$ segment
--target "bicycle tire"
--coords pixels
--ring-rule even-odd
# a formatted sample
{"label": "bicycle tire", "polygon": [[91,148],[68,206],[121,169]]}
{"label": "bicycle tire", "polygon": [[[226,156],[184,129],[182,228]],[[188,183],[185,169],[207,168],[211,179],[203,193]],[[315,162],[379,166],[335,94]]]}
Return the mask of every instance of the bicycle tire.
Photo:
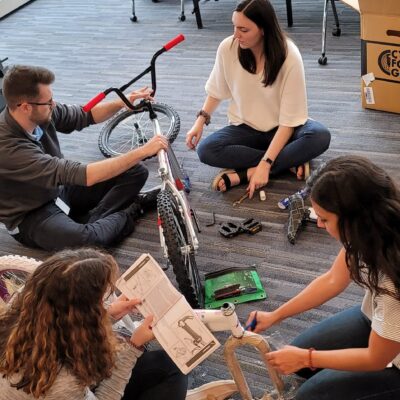
{"label": "bicycle tire", "polygon": [[169,190],[161,190],[157,197],[157,206],[168,254],[168,259],[172,265],[173,269],[179,289],[189,303],[194,308],[203,308],[204,304],[204,299],[201,282],[195,259],[194,250],[188,255],[183,254],[181,248],[189,244],[187,229],[175,198]]}
{"label": "bicycle tire", "polygon": [[[99,135],[98,143],[101,153],[106,157],[118,156],[141,146],[154,136],[153,129],[151,121],[145,108],[133,111],[131,110],[122,110],[116,114],[104,125]],[[155,103],[151,105],[157,114],[161,130],[164,136],[168,138],[171,145],[176,138],[180,130],[180,118],[178,114],[172,107],[162,103]]]}
{"label": "bicycle tire", "polygon": [[41,264],[41,262],[35,259],[23,256],[13,255],[0,256],[0,304],[5,307],[11,300],[14,294],[18,292],[24,285],[29,275],[33,273],[37,266]]}

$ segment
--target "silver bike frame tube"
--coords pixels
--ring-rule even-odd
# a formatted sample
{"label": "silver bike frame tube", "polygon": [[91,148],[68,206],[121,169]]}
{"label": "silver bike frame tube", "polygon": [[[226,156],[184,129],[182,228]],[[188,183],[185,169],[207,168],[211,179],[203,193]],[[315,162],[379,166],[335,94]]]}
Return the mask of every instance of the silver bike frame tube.
{"label": "silver bike frame tube", "polygon": [[[199,248],[199,243],[195,232],[186,198],[180,192],[176,187],[166,151],[162,149],[158,153],[159,167],[158,171],[162,181],[162,191],[168,186],[174,194],[178,198],[179,202],[182,207],[187,228],[188,228],[191,243],[195,252]],[[155,135],[162,135],[159,123],[157,118],[152,120],[153,128]],[[161,226],[160,227],[160,238],[161,244],[164,249],[164,255],[167,255],[167,252]]]}

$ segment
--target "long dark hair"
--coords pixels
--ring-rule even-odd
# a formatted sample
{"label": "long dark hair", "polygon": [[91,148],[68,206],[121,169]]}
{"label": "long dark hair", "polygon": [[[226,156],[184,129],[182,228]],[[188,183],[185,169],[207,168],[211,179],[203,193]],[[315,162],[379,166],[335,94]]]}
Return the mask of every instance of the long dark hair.
{"label": "long dark hair", "polygon": [[[342,156],[328,162],[314,181],[311,193],[311,198],[324,209],[337,215],[340,238],[346,251],[346,260],[352,279],[360,285],[368,288],[378,294],[388,294],[400,301],[400,192],[393,181],[384,170],[375,165],[367,159],[359,156]],[[379,286],[379,279],[384,275],[389,278],[395,287],[394,292]]]}
{"label": "long dark hair", "polygon": [[112,330],[110,319],[103,305],[103,298],[113,287],[118,269],[115,261],[111,256],[92,249],[61,251],[41,264],[27,281],[23,290],[15,299],[5,313],[0,316],[0,372],[10,379],[20,374],[20,380],[14,385],[37,398],[45,395],[55,381],[61,367],[67,368],[82,386],[90,385],[110,376],[114,362],[116,343]]}
{"label": "long dark hair", "polygon": [[[269,0],[244,0],[237,5],[235,11],[242,12],[245,16],[256,24],[264,33],[263,51],[265,56],[264,73],[263,82],[264,86],[272,85],[275,81],[280,70],[287,56],[287,51],[286,36],[280,26],[274,10]],[[256,73],[257,65],[253,52],[249,49],[241,49],[239,46],[238,51],[239,61],[244,69],[251,73]]]}

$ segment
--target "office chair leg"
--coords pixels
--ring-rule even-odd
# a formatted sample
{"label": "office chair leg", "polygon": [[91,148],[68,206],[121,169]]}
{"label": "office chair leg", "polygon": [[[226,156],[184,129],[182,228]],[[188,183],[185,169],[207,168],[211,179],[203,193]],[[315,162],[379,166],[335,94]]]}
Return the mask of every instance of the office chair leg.
{"label": "office chair leg", "polygon": [[184,5],[184,0],[181,0],[181,11],[180,18],[179,16],[180,21],[185,21],[186,17],[185,18]]}
{"label": "office chair leg", "polygon": [[135,0],[132,0],[132,14],[130,18],[131,21],[133,22],[137,22],[137,17],[135,13]]}
{"label": "office chair leg", "polygon": [[292,27],[293,25],[293,20],[292,5],[291,0],[286,0],[287,17],[288,27]]}
{"label": "office chair leg", "polygon": [[340,27],[339,20],[335,3],[335,0],[331,0],[331,2],[333,13],[334,14],[336,29],[335,27],[332,31],[332,35],[335,36],[339,36],[341,35],[341,31]]}
{"label": "office chair leg", "polygon": [[327,63],[327,57],[325,56],[326,48],[326,37],[327,17],[327,8],[328,2],[331,0],[325,0],[324,3],[323,19],[322,30],[322,52],[321,56],[318,60],[319,65],[326,65]]}

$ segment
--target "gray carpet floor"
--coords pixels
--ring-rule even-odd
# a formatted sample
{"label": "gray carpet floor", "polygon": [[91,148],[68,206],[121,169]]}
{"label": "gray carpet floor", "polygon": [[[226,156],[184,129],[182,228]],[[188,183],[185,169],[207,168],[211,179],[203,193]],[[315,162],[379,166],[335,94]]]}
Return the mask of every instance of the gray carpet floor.
{"label": "gray carpet floor", "polygon": [[[186,22],[179,21],[180,10],[178,1],[166,0],[154,3],[149,0],[136,0],[137,23],[130,22],[131,2],[114,0],[36,0],[0,21],[0,58],[9,57],[9,63],[44,65],[55,72],[54,99],[68,103],[84,103],[100,91],[111,86],[120,86],[146,67],[152,54],[179,32],[186,36],[186,41],[158,60],[158,84],[157,99],[174,107],[181,116],[181,132],[174,145],[177,156],[182,161],[193,185],[190,200],[198,212],[203,231],[199,234],[200,246],[197,261],[201,274],[232,266],[257,265],[268,296],[265,301],[240,305],[237,309],[243,323],[251,310],[272,310],[296,294],[311,280],[329,268],[339,248],[338,244],[324,231],[311,224],[305,225],[295,245],[289,244],[285,236],[287,213],[277,208],[277,201],[301,187],[301,183],[289,174],[272,180],[267,187],[267,201],[261,202],[257,197],[237,208],[232,208],[232,202],[242,195],[244,188],[236,188],[226,194],[210,192],[210,183],[217,170],[199,163],[196,153],[187,151],[184,142],[185,136],[204,100],[204,85],[212,67],[218,43],[232,32],[231,16],[235,3],[227,0],[200,2],[204,28],[198,31],[190,2],[186,2]],[[321,50],[322,0],[293,0],[294,27],[287,29],[285,0],[273,0],[280,21],[302,52],[306,74],[310,116],[322,122],[332,131],[331,148],[315,161],[314,165],[338,155],[354,153],[368,157],[386,170],[399,182],[400,115],[362,109],[360,97],[360,41],[359,14],[337,2],[342,31],[342,37],[332,37],[328,28],[328,65],[322,67],[317,62]],[[143,252],[150,252],[160,263],[165,264],[160,248],[155,211],[142,218],[132,236],[111,251],[124,270]],[[302,330],[337,312],[360,302],[362,295],[361,288],[351,286],[337,298],[318,308],[284,321],[269,332],[279,331],[286,343]],[[65,157],[88,162],[103,158],[96,145],[100,126],[94,126],[83,132],[60,136]],[[224,239],[217,231],[219,222],[252,217],[262,220],[263,230],[254,236],[242,235],[232,239]],[[268,381],[257,354],[246,348],[239,351],[239,356],[256,396],[260,396]],[[229,376],[222,359],[222,351],[218,351],[191,374],[190,385],[194,386]],[[24,248],[16,242],[0,226],[0,255],[14,253],[42,259],[48,255],[40,250]],[[226,124],[226,106],[222,106],[215,114],[206,134]],[[156,182],[156,163],[148,161],[151,183]],[[218,224],[212,227],[205,226],[215,211]],[[217,335],[223,341],[227,336]],[[330,11],[330,27],[333,19]]]}

